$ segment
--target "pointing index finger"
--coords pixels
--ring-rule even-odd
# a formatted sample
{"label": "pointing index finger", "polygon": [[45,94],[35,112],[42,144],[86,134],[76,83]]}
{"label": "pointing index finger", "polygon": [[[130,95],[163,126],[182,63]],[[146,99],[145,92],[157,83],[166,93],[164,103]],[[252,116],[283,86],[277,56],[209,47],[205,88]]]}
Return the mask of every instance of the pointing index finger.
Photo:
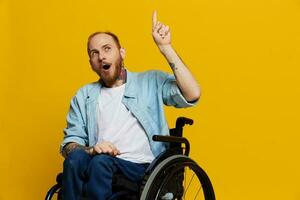
{"label": "pointing index finger", "polygon": [[156,9],[153,13],[152,18],[152,23],[153,29],[157,23],[157,14]]}

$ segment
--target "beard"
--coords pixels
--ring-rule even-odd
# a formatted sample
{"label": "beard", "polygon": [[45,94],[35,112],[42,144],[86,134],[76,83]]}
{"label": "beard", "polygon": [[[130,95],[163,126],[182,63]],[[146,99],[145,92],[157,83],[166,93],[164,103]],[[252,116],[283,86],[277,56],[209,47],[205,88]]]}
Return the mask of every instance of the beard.
{"label": "beard", "polygon": [[122,70],[123,64],[123,60],[120,56],[116,61],[117,62],[113,63],[109,70],[112,70],[107,73],[105,72],[100,73],[100,76],[105,85],[105,86],[110,87],[114,84],[115,84],[117,80],[119,80],[120,75]]}

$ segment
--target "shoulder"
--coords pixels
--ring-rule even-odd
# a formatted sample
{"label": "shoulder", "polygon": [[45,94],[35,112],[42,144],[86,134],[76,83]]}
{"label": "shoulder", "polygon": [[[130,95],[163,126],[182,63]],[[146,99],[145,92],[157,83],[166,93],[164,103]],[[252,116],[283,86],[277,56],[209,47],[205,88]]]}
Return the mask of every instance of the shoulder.
{"label": "shoulder", "polygon": [[99,81],[94,81],[96,82],[89,83],[82,86],[78,89],[75,95],[76,98],[85,99],[91,95],[89,94],[92,94],[94,90],[96,90],[100,88],[100,84]]}

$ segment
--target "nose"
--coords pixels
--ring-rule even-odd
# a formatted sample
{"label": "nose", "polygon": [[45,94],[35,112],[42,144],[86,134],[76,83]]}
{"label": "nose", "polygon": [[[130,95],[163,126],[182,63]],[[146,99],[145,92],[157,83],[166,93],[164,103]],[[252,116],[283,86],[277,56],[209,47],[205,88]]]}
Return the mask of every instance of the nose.
{"label": "nose", "polygon": [[99,53],[98,58],[100,61],[104,60],[105,58],[103,54],[104,53]]}

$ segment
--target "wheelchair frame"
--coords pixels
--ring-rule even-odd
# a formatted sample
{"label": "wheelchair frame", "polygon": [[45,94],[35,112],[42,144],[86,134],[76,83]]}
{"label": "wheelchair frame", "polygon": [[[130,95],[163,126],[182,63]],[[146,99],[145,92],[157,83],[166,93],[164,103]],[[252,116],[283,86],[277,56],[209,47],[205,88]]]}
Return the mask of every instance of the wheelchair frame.
{"label": "wheelchair frame", "polygon": [[[201,184],[203,191],[205,200],[215,200],[215,196],[212,184],[209,178],[203,169],[194,161],[188,157],[190,150],[190,145],[188,140],[182,136],[184,124],[192,125],[194,120],[183,117],[178,117],[176,121],[176,127],[170,130],[170,136],[154,135],[152,139],[158,142],[166,142],[170,143],[170,147],[154,159],[147,169],[141,183],[140,184],[131,182],[123,176],[118,174],[113,179],[113,188],[119,188],[118,193],[108,200],[155,200],[161,199],[166,200],[173,199],[185,199],[184,197],[185,193],[182,184],[184,178],[182,166],[188,167],[194,171]],[[57,192],[57,199],[62,200],[61,190],[62,184],[62,172],[56,176],[56,184],[50,188],[46,195],[45,199],[50,200]],[[167,197],[160,198],[158,194],[167,183],[173,180],[177,180],[171,184],[173,193],[166,192]],[[184,149],[181,144],[186,144]]]}

